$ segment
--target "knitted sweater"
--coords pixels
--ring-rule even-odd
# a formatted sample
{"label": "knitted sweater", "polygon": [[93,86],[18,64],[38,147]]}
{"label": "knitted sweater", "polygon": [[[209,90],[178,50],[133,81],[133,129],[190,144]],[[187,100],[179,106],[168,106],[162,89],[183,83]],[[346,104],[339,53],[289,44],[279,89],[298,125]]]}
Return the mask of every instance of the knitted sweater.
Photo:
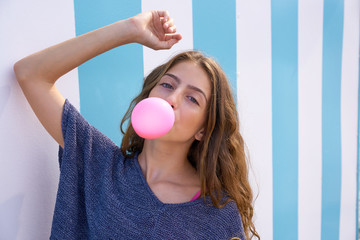
{"label": "knitted sweater", "polygon": [[62,129],[65,145],[64,149],[59,148],[60,178],[50,239],[180,239],[229,239],[233,237],[240,237],[245,239],[240,215],[234,202],[229,203],[221,209],[212,206],[208,197],[184,203],[176,204],[165,204],[156,197],[148,185],[143,175],[136,156],[132,159],[125,158],[118,147],[109,139],[88,123],[72,105],[66,100],[63,111],[62,120]]}

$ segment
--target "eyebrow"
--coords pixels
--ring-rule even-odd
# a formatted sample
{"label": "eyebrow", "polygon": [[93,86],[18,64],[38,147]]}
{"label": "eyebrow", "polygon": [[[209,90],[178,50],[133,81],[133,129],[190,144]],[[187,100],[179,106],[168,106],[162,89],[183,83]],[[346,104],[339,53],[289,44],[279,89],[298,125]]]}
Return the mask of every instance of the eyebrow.
{"label": "eyebrow", "polygon": [[[204,96],[204,97],[207,102],[207,98],[204,92],[199,88],[192,85],[187,85],[187,87],[200,93]],[[181,81],[181,79],[177,76],[173,74],[169,73],[167,73],[163,74],[172,78],[179,84]]]}

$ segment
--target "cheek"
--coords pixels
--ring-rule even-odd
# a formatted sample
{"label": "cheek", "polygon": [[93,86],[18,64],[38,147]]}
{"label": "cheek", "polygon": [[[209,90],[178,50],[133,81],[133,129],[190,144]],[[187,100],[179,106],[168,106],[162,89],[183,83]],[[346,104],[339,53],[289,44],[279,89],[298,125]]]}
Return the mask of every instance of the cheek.
{"label": "cheek", "polygon": [[184,110],[182,114],[180,114],[180,120],[179,118],[180,123],[186,125],[188,129],[192,131],[196,130],[196,131],[200,129],[203,125],[205,121],[205,113],[204,111],[194,110],[188,108]]}
{"label": "cheek", "polygon": [[157,87],[154,87],[150,92],[148,97],[153,97],[156,92],[155,88]]}

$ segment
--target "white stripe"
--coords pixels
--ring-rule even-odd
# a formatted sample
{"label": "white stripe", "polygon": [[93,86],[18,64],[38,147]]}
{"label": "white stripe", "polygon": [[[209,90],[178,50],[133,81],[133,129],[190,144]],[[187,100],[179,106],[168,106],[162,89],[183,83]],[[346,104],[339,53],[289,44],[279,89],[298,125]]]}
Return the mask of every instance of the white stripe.
{"label": "white stripe", "polygon": [[299,122],[299,127],[298,131],[299,137],[299,160],[298,164],[299,168],[298,213],[298,236],[299,240],[316,239],[321,239],[321,196],[322,162],[322,114],[322,63],[323,1],[303,0],[299,0],[298,22],[298,66]]}
{"label": "white stripe", "polygon": [[356,207],[357,155],[357,127],[358,105],[358,92],[359,70],[359,0],[344,0],[344,27],[343,42],[342,65],[341,92],[341,123],[342,167],[341,192],[340,229],[340,240],[356,239]]}
{"label": "white stripe", "polygon": [[[74,6],[72,1],[50,1],[36,0],[32,1],[14,0],[0,2],[0,30],[2,37],[0,41],[0,77],[0,151],[1,155],[0,160],[1,165],[0,172],[0,239],[49,239],[59,177],[59,168],[57,158],[58,146],[42,126],[28,104],[15,79],[12,69],[13,63],[27,55],[75,36]],[[77,107],[79,106],[79,94],[77,69],[62,77],[57,85],[61,92]]]}
{"label": "white stripe", "polygon": [[272,162],[272,108],[271,85],[271,33],[270,0],[254,1],[237,0],[237,86],[238,106],[240,118],[240,125],[242,134],[248,147],[253,172],[250,171],[251,184],[256,195],[259,191],[258,197],[255,203],[255,215],[254,219],[257,230],[262,238],[271,240],[273,235],[273,211]]}
{"label": "white stripe", "polygon": [[165,51],[155,51],[147,47],[143,47],[144,63],[144,72],[145,76],[149,74],[154,68],[163,63],[167,61],[169,58],[177,53],[187,50],[191,50],[193,47],[193,41],[192,6],[192,0],[184,0],[180,1],[174,0],[169,0],[165,1],[161,0],[147,0],[142,2],[142,11],[154,10],[155,9],[161,10],[165,10],[169,11],[171,17],[175,20],[175,24],[177,28],[177,32],[181,34],[183,38],[180,42],[174,45],[172,49]]}

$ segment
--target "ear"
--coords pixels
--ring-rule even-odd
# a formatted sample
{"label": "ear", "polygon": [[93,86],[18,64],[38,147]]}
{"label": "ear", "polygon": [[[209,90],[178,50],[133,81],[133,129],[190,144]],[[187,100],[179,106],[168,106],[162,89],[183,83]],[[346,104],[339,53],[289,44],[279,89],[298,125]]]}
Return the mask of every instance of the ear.
{"label": "ear", "polygon": [[195,139],[199,141],[201,141],[205,132],[204,129],[204,128],[200,129],[195,135]]}

